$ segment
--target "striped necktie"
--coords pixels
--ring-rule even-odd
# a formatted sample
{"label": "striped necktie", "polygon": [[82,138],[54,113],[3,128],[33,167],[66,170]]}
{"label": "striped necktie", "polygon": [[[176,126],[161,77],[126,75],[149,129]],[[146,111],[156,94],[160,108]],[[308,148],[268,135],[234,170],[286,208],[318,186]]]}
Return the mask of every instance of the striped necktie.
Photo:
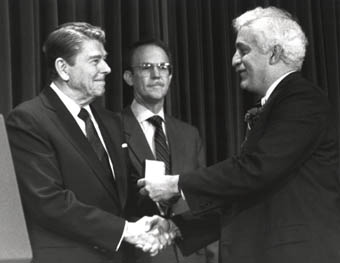
{"label": "striped necktie", "polygon": [[164,162],[166,170],[165,172],[166,174],[170,174],[170,170],[171,166],[170,161],[170,154],[167,143],[166,142],[166,138],[162,128],[162,124],[163,120],[160,116],[155,115],[155,116],[149,118],[148,120],[155,128],[154,141],[155,145],[156,159]]}
{"label": "striped necktie", "polygon": [[[154,116],[147,119],[155,128],[154,140],[155,146],[156,155],[156,159],[164,162],[166,171],[165,172],[168,176],[170,173],[171,166],[170,159],[170,154],[168,146],[166,142],[166,138],[162,128],[162,124],[163,120],[160,116],[154,115]],[[171,200],[168,200],[167,204],[165,203],[160,203],[161,208],[164,212],[166,217],[170,217],[171,213],[171,204],[176,202],[178,199],[178,197],[176,197]],[[177,249],[175,245],[173,245],[173,247],[176,259],[176,262],[179,262],[178,256]]]}

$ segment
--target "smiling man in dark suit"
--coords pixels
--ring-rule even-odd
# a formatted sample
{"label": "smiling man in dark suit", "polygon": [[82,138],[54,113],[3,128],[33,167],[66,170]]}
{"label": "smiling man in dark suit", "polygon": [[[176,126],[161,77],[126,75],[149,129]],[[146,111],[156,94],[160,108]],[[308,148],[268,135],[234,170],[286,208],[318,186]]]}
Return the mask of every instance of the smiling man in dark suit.
{"label": "smiling man in dark suit", "polygon": [[[146,186],[140,191],[148,193],[154,201],[162,201],[182,191],[192,212],[199,214],[206,213],[216,207],[226,208],[220,220],[221,246],[222,262],[229,263],[317,263],[322,262],[335,263],[340,261],[340,211],[339,206],[340,196],[337,170],[339,161],[338,150],[338,136],[332,110],[327,98],[323,91],[302,77],[300,73],[306,50],[307,40],[300,26],[290,14],[278,8],[254,8],[234,20],[234,27],[237,33],[236,48],[232,63],[240,77],[240,88],[261,95],[262,110],[258,110],[240,154],[209,167],[187,172],[176,176],[155,177],[151,180],[140,180],[138,184]],[[183,239],[183,249],[188,252],[194,248],[195,242],[188,234],[188,226],[183,228],[178,220]],[[211,202],[201,202],[201,197],[209,198]]]}
{"label": "smiling man in dark suit", "polygon": [[[162,41],[155,39],[137,41],[129,49],[125,58],[125,64],[124,79],[128,85],[133,87],[134,99],[131,105],[122,111],[122,116],[126,141],[128,148],[132,181],[136,185],[137,180],[144,177],[145,167],[145,160],[159,160],[166,163],[166,174],[179,173],[205,166],[205,151],[197,129],[186,123],[165,113],[164,108],[164,101],[169,89],[172,76],[172,57],[169,49]],[[168,263],[179,262],[196,263],[217,262],[217,244],[209,246],[209,254],[202,250],[188,258],[183,258],[175,247],[170,247],[153,258],[140,257],[139,262]],[[135,200],[137,216],[160,214],[159,208],[166,218],[175,212],[184,211],[183,202],[180,197],[174,198],[167,203],[160,204],[159,207],[147,196],[138,195]],[[160,121],[160,128],[164,141],[161,153],[157,144],[158,139],[157,128],[152,120],[156,116]],[[137,187],[130,196],[139,191]]]}
{"label": "smiling man in dark suit", "polygon": [[145,234],[152,218],[146,217],[134,223],[124,220],[128,188],[127,175],[125,163],[125,150],[121,146],[124,141],[120,121],[109,112],[100,109],[91,104],[97,97],[104,95],[105,89],[105,76],[111,71],[105,60],[107,54],[104,48],[105,32],[99,28],[86,23],[69,23],[60,26],[49,35],[44,46],[52,83],[40,93],[37,97],[18,106],[9,115],[7,121],[8,133],[17,176],[24,207],[33,253],[33,262],[38,263],[59,263],[134,262],[129,256],[127,242],[138,246],[153,254],[157,252],[160,240],[151,235]]}

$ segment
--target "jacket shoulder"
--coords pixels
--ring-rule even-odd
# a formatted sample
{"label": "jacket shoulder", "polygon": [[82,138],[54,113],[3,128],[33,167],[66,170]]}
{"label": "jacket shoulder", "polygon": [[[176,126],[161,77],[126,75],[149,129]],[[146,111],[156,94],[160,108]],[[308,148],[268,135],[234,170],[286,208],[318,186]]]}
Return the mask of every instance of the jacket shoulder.
{"label": "jacket shoulder", "polygon": [[177,128],[181,130],[189,131],[194,132],[198,132],[198,129],[193,125],[183,121],[175,117],[169,115],[165,115],[166,122],[170,123],[176,127]]}

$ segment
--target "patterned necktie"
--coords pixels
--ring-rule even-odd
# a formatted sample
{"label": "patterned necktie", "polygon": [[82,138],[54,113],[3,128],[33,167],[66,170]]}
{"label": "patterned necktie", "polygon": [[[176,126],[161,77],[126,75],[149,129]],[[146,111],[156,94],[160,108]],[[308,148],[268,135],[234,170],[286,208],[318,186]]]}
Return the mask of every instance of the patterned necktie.
{"label": "patterned necktie", "polygon": [[166,138],[162,128],[162,124],[163,120],[160,116],[155,115],[155,116],[149,118],[148,120],[155,128],[154,140],[155,146],[156,155],[156,159],[164,162],[166,170],[165,171],[166,174],[170,174],[170,170],[171,166],[170,161],[170,154],[167,143],[166,142]]}
{"label": "patterned necktie", "polygon": [[[166,138],[162,128],[162,125],[163,119],[159,116],[156,115],[147,119],[155,128],[154,140],[155,144],[156,155],[156,159],[164,162],[166,170],[165,172],[168,176],[170,173],[171,164],[170,161],[170,154],[167,143],[166,142]],[[179,197],[174,197],[166,202],[162,202],[161,201],[160,206],[164,213],[164,217],[170,218],[172,212],[171,211],[171,205],[177,201]],[[176,262],[179,262],[179,260],[176,246],[174,244],[173,247],[176,259]]]}
{"label": "patterned necktie", "polygon": [[254,126],[259,117],[260,112],[261,114],[262,108],[263,107],[254,107],[250,109],[249,109],[245,115],[244,121],[247,123],[247,127],[250,131]]}
{"label": "patterned necktie", "polygon": [[85,123],[86,136],[91,146],[96,154],[98,158],[101,162],[106,172],[110,177],[110,179],[113,179],[113,175],[111,167],[109,161],[107,153],[103,145],[100,140],[93,123],[89,115],[88,111],[83,108],[79,111],[78,117],[82,119]]}
{"label": "patterned necktie", "polygon": [[247,111],[244,117],[244,121],[246,122],[247,126],[246,132],[244,140],[241,145],[241,149],[243,149],[248,137],[250,132],[259,118],[259,116],[263,109],[263,106],[261,106],[260,102],[258,102],[255,107],[252,108]]}

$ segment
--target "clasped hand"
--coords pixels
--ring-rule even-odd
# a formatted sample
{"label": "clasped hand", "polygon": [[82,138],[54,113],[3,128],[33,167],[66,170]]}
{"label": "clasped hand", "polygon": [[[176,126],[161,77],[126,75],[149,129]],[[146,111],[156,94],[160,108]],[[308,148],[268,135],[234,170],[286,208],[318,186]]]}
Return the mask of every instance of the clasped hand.
{"label": "clasped hand", "polygon": [[170,222],[159,216],[155,215],[151,217],[145,216],[136,222],[127,222],[127,224],[124,236],[124,240],[132,244],[153,256],[157,255],[159,252],[167,246],[171,245],[173,241],[177,234],[174,228],[172,228]]}

